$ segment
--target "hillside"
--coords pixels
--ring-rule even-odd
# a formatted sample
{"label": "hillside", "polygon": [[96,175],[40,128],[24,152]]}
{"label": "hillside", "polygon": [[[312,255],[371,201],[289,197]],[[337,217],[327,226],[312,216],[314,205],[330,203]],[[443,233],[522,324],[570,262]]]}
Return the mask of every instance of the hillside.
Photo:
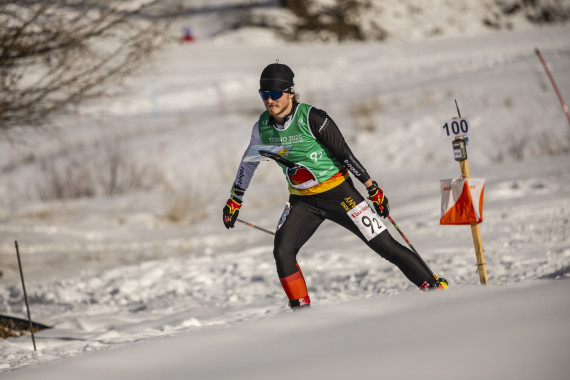
{"label": "hillside", "polygon": [[[566,100],[570,99],[570,26],[566,23],[536,25],[513,13],[513,28],[490,29],[479,24],[487,1],[476,11],[462,12],[468,2],[436,2],[443,5],[423,8],[425,17],[395,19],[385,40],[337,43],[287,42],[267,30],[251,28],[220,32],[222,25],[244,10],[234,8],[245,1],[193,1],[194,13],[175,24],[172,34],[178,37],[184,26],[192,26],[198,38],[193,44],[175,43],[165,48],[144,74],[131,80],[124,96],[79,106],[77,118],[62,120],[58,134],[22,134],[19,143],[0,142],[0,314],[26,316],[13,242],[19,241],[33,319],[54,326],[37,334],[38,352],[33,353],[29,336],[0,341],[2,378],[29,378],[43,375],[65,379],[79,372],[110,378],[141,378],[159,373],[181,378],[195,370],[196,378],[290,376],[281,370],[297,362],[311,374],[347,374],[334,362],[369,372],[380,357],[387,373],[421,374],[433,359],[438,376],[477,378],[485,369],[465,369],[481,352],[495,378],[531,378],[538,374],[557,379],[569,369],[560,353],[568,350],[568,302],[565,296],[570,274],[570,207],[569,126],[534,49],[541,50]],[[353,152],[381,184],[390,200],[393,217],[428,263],[452,284],[449,292],[428,295],[418,292],[391,266],[333,223],[325,223],[299,254],[315,308],[305,315],[290,312],[275,272],[271,236],[244,225],[226,231],[220,219],[241,156],[262,106],[257,90],[260,70],[275,59],[292,66],[301,100],[327,110],[340,127]],[[484,220],[480,227],[486,256],[490,287],[480,288],[469,227],[440,225],[440,179],[460,176],[449,141],[441,138],[439,123],[457,115],[454,99],[474,127],[468,147],[471,175],[486,179]],[[246,196],[240,217],[265,228],[273,229],[287,199],[287,189],[279,169],[269,162],[262,163]],[[104,176],[117,161],[126,175],[125,190],[118,194],[106,194]],[[264,348],[283,340],[282,351],[295,346],[288,336],[297,336],[309,348],[283,360]],[[446,26],[437,36],[419,32],[433,27],[435,13],[442,18],[463,20],[464,34]],[[76,196],[80,175],[92,175],[92,196]],[[61,178],[72,197],[54,196]],[[265,365],[246,369],[240,363],[254,363],[258,353]],[[426,327],[407,341],[408,326]],[[404,361],[408,354],[417,362],[416,368]],[[424,312],[431,305],[445,314]],[[440,348],[423,343],[441,341]],[[149,360],[131,361],[138,355]],[[481,329],[485,339],[475,339]],[[495,359],[505,351],[504,361]]]}

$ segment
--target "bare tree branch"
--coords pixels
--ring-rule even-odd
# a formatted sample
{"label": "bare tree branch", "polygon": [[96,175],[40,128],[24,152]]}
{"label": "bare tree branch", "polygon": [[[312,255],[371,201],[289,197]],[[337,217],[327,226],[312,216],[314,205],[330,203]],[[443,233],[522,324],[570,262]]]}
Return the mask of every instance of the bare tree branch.
{"label": "bare tree branch", "polygon": [[158,0],[145,4],[133,6],[132,1],[102,0],[81,1],[75,0],[45,0],[41,1],[1,0],[0,5],[0,134],[5,134],[19,127],[41,128],[52,123],[56,116],[70,114],[78,103],[98,97],[109,95],[112,89],[118,89],[126,77],[137,71],[166,40],[166,31],[170,17],[156,17]]}

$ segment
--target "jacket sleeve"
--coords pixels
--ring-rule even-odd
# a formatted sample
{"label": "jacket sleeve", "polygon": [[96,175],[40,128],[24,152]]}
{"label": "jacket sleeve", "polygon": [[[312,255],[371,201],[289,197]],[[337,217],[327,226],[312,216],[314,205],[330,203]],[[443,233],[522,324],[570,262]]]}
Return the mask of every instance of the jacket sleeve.
{"label": "jacket sleeve", "polygon": [[370,177],[366,170],[353,154],[336,124],[327,113],[322,110],[313,107],[309,110],[308,119],[310,129],[314,137],[324,145],[338,161],[342,163],[360,182],[365,183]]}
{"label": "jacket sleeve", "polygon": [[[260,163],[258,162],[244,162],[243,159],[247,153],[250,149],[252,145],[257,145],[261,144],[261,140],[259,136],[259,131],[257,121],[253,127],[250,142],[242,157],[236,176],[232,190],[232,196],[242,201],[243,196],[245,191],[248,188],[255,171]],[[233,191],[236,186],[239,191]]]}

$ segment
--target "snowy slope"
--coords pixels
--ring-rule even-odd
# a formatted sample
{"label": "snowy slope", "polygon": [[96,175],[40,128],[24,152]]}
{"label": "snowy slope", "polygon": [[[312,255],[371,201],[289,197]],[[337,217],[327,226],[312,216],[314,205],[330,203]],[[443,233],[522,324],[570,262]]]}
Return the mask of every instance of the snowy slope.
{"label": "snowy slope", "polygon": [[412,293],[386,298],[347,302],[342,305],[314,308],[310,311],[277,316],[269,320],[243,324],[227,329],[216,329],[164,339],[151,340],[110,351],[102,352],[49,366],[22,370],[2,377],[6,379],[44,379],[48,380],[87,379],[215,379],[288,379],[293,376],[314,379],[376,378],[415,379],[427,376],[455,379],[566,379],[570,366],[567,355],[570,345],[568,322],[570,315],[570,279],[559,281],[532,282],[509,287],[473,287],[449,290],[445,293],[422,294]]}
{"label": "snowy slope", "polygon": [[[128,96],[82,106],[78,120],[65,120],[59,139],[30,135],[26,146],[0,143],[0,264],[3,275],[0,290],[0,313],[24,317],[25,311],[13,243],[20,242],[33,319],[55,326],[36,335],[39,352],[33,353],[29,336],[0,341],[1,377],[25,378],[45,375],[66,379],[80,371],[84,376],[135,378],[171,370],[174,379],[194,370],[197,378],[264,376],[265,372],[286,376],[280,369],[298,365],[313,373],[326,374],[325,361],[334,373],[345,374],[342,357],[353,360],[364,376],[380,360],[387,373],[424,374],[421,369],[435,362],[438,375],[468,378],[481,374],[476,357],[481,354],[497,378],[536,378],[537,373],[553,379],[569,370],[562,354],[568,350],[568,303],[566,295],[570,273],[570,170],[568,154],[548,155],[540,140],[568,142],[568,125],[533,48],[541,48],[565,98],[570,100],[570,26],[561,25],[490,32],[474,25],[464,37],[452,33],[425,40],[415,38],[342,45],[284,44],[271,35],[247,44],[261,32],[249,30],[211,38],[206,30],[196,44],[169,46],[145,75],[134,79]],[[338,122],[353,151],[381,184],[392,204],[392,215],[432,268],[451,282],[453,288],[442,294],[420,294],[396,270],[334,224],[324,224],[299,255],[315,308],[303,315],[289,312],[274,269],[271,236],[241,225],[227,232],[219,218],[251,127],[263,107],[256,92],[259,71],[277,58],[293,67],[302,100],[323,108]],[[41,173],[41,161],[85,153],[99,141],[118,140],[127,157],[164,173],[152,190],[118,196],[51,202],[40,201],[32,192]],[[484,221],[480,226],[491,288],[480,290],[469,227],[439,226],[440,207],[439,179],[459,176],[458,164],[453,160],[450,141],[441,139],[438,123],[456,115],[454,98],[474,126],[468,150],[472,176],[486,178]],[[273,229],[288,194],[281,174],[272,163],[262,163],[246,196],[241,217],[266,228]],[[283,354],[296,345],[290,333],[308,348],[286,361],[264,348],[270,344]],[[513,161],[506,149],[526,140],[523,161]],[[205,12],[188,21],[215,27],[216,13]],[[438,347],[430,351],[423,341],[451,346],[441,362]],[[447,311],[445,324],[436,313],[422,312],[431,306]],[[169,218],[172,208],[188,212],[180,222]],[[403,338],[410,325],[425,327],[412,337]],[[509,354],[498,364],[499,348]],[[484,331],[462,326],[477,326],[479,317]],[[407,354],[417,367],[406,365]],[[512,366],[518,355],[523,365]],[[156,360],[170,364],[156,368]]]}

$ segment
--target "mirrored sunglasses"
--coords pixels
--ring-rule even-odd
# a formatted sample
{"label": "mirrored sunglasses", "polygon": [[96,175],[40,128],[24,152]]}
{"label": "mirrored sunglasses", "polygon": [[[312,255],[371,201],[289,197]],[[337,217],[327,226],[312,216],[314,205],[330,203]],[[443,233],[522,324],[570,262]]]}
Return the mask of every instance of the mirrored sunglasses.
{"label": "mirrored sunglasses", "polygon": [[265,101],[269,98],[276,100],[280,99],[283,95],[284,93],[285,92],[280,90],[268,91],[261,91],[260,89],[259,93],[264,102]]}

